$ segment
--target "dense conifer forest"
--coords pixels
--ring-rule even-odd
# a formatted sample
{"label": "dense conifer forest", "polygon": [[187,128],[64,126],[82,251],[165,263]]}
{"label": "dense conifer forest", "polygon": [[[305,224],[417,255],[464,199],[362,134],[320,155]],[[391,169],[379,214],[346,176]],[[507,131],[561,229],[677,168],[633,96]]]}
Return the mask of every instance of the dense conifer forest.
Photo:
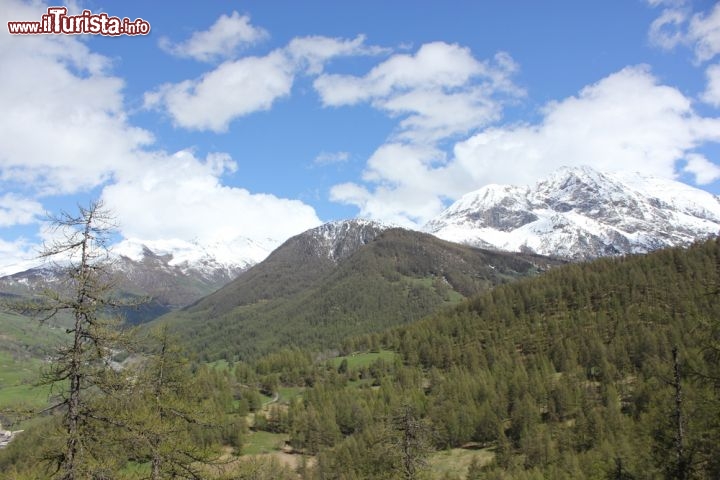
{"label": "dense conifer forest", "polygon": [[[134,366],[124,370],[125,383],[113,390],[94,392],[99,420],[86,443],[89,478],[346,479],[720,479],[720,240],[710,240],[693,246],[554,268],[540,276],[504,285],[419,321],[377,333],[345,339],[335,347],[341,356],[333,359],[311,350],[281,349],[251,362],[185,362],[180,338],[176,347],[161,330]],[[61,438],[58,412],[49,411],[25,424],[27,430],[0,452],[0,470],[10,479],[52,478],[51,463],[40,462]],[[288,462],[255,451],[255,441],[263,436],[280,439]],[[461,452],[466,460],[439,472],[438,459],[449,452]]]}
{"label": "dense conifer forest", "polygon": [[174,330],[186,340],[186,345],[204,361],[254,359],[283,347],[332,349],[349,336],[381,331],[393,326],[416,321],[445,306],[456,303],[498,285],[540,273],[564,261],[537,255],[490,251],[444,241],[430,235],[409,230],[394,228],[383,232],[367,244],[336,262],[316,252],[314,244],[303,235],[292,238],[262,262],[220,290],[181,311],[171,313],[157,322],[169,322]]}

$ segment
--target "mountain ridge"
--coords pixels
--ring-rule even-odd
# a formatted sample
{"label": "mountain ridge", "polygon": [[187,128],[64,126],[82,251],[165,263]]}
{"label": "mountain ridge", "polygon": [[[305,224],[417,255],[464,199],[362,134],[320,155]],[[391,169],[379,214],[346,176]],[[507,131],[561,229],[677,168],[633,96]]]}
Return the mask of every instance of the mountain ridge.
{"label": "mountain ridge", "polygon": [[604,173],[588,167],[564,167],[531,186],[489,185],[465,195],[424,226],[424,230],[448,241],[507,251],[528,251],[546,255],[556,255],[574,260],[587,260],[608,255],[644,253],[663,247],[684,246],[720,232],[720,201],[717,196],[682,183],[630,172]]}
{"label": "mountain ridge", "polygon": [[[212,254],[212,249],[188,242],[177,241],[169,242],[142,242],[125,240],[110,251],[107,267],[108,280],[116,284],[117,294],[124,296],[150,298],[137,309],[128,309],[122,313],[130,323],[141,323],[188,304],[218,289],[235,278],[266,255],[259,245],[248,242],[251,251],[237,256],[235,263],[226,255],[217,257]],[[21,298],[40,294],[46,290],[63,290],[66,264],[61,259],[56,262],[48,261],[23,271],[0,277],[0,296]],[[227,251],[231,248],[223,245]]]}
{"label": "mountain ridge", "polygon": [[[183,309],[160,318],[155,322],[168,322],[202,359],[249,359],[281,347],[331,348],[350,336],[380,331],[388,327],[414,321],[446,305],[450,305],[498,284],[541,272],[562,262],[541,256],[488,251],[445,241],[423,232],[385,226],[370,222],[352,220],[307,231],[288,240],[265,260],[219,290]],[[331,243],[325,234],[329,231],[342,232]],[[331,252],[343,252],[344,256],[333,258]]]}

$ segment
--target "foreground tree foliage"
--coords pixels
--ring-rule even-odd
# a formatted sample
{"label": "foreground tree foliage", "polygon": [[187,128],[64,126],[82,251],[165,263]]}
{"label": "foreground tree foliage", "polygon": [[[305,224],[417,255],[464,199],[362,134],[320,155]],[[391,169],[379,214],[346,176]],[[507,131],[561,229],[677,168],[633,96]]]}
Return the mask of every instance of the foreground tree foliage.
{"label": "foreground tree foliage", "polygon": [[[97,478],[115,478],[130,460],[149,463],[149,478],[202,478],[200,467],[218,455],[213,446],[223,443],[219,420],[230,407],[218,404],[213,395],[220,390],[215,384],[199,385],[189,366],[163,329],[143,342],[143,353],[130,365],[119,368],[112,358],[117,352],[134,353],[136,345],[117,319],[112,317],[112,309],[131,305],[112,297],[113,287],[107,244],[113,231],[112,217],[99,201],[86,208],[80,206],[78,215],[63,214],[53,220],[55,239],[41,254],[66,267],[65,284],[55,291],[48,291],[30,304],[16,305],[15,309],[38,315],[44,320],[67,311],[73,320],[67,331],[70,340],[57,352],[43,378],[44,382],[52,385],[53,393],[60,400],[44,411],[49,417],[41,418],[37,428],[45,433],[29,450],[32,478],[55,478],[66,480]],[[21,447],[24,442],[20,440],[8,449],[9,454],[22,456],[14,447]],[[239,444],[239,434],[233,431],[231,444]]]}
{"label": "foreground tree foliage", "polygon": [[[149,479],[156,480],[167,478],[203,478],[203,469],[217,458],[218,452],[210,442],[199,441],[198,437],[206,431],[210,433],[220,428],[222,417],[225,412],[214,403],[211,395],[192,373],[177,344],[170,338],[167,328],[162,327],[151,332],[139,364],[134,368],[126,369],[132,376],[121,394],[114,397],[115,403],[108,405],[109,415],[114,415],[122,429],[122,443],[126,445],[132,458],[149,463]],[[237,439],[232,439],[234,443],[239,443]]]}
{"label": "foreground tree foliage", "polygon": [[45,246],[41,256],[57,263],[65,268],[65,284],[57,290],[44,292],[43,296],[28,304],[15,306],[19,311],[40,315],[43,320],[67,312],[72,318],[72,326],[66,330],[70,341],[58,350],[43,379],[45,383],[50,384],[60,401],[49,409],[61,412],[60,431],[52,433],[54,441],[48,442],[41,456],[50,462],[48,474],[66,480],[85,478],[112,467],[112,458],[96,454],[95,444],[108,419],[100,417],[95,398],[118,389],[119,376],[110,366],[113,352],[124,347],[123,336],[116,322],[105,315],[108,310],[120,304],[112,297],[112,284],[108,267],[107,245],[113,229],[112,217],[99,201],[87,207],[80,207],[77,216],[66,213],[52,219],[52,232],[54,240]]}

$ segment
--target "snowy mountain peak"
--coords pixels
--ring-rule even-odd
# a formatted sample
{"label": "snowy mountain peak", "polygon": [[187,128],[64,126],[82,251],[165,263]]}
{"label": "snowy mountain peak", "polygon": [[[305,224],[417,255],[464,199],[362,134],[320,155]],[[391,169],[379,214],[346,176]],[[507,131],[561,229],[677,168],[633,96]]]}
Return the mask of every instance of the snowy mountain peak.
{"label": "snowy mountain peak", "polygon": [[354,219],[329,222],[307,231],[300,235],[312,239],[316,256],[325,257],[335,261],[345,258],[350,255],[361,246],[371,241],[383,231],[392,227],[375,221],[360,219]]}
{"label": "snowy mountain peak", "polygon": [[113,253],[119,257],[138,262],[148,261],[153,259],[165,261],[169,267],[177,267],[183,270],[193,270],[213,276],[217,270],[223,270],[229,273],[243,270],[263,260],[277,244],[269,240],[264,245],[250,239],[241,237],[229,242],[218,242],[207,244],[203,244],[181,240],[164,240],[146,241],[135,239],[126,239],[113,247]]}
{"label": "snowy mountain peak", "polygon": [[662,247],[686,244],[720,232],[720,202],[716,196],[682,183],[629,172],[605,173],[587,167],[565,168],[554,172],[531,187],[490,185],[465,195],[425,226],[425,230],[447,240],[510,251],[527,251],[576,259],[588,259],[606,255],[641,253]]}
{"label": "snowy mountain peak", "polygon": [[604,184],[607,180],[607,176],[604,174],[588,166],[572,166],[574,167],[563,166],[551,173],[544,181],[542,179],[539,183],[559,183],[568,184],[574,181],[578,181],[582,183],[600,185]]}
{"label": "snowy mountain peak", "polygon": [[[266,246],[244,237],[231,242],[219,242],[208,244],[178,240],[143,241],[135,239],[126,239],[112,247],[109,273],[115,278],[118,290],[124,294],[152,297],[153,304],[149,315],[161,314],[168,310],[184,306],[216,290],[234,279],[250,267],[266,258],[276,242],[268,241]],[[23,271],[0,277],[0,295],[24,295],[33,294],[46,288],[59,288],[64,274],[61,263],[55,264],[36,265]]]}

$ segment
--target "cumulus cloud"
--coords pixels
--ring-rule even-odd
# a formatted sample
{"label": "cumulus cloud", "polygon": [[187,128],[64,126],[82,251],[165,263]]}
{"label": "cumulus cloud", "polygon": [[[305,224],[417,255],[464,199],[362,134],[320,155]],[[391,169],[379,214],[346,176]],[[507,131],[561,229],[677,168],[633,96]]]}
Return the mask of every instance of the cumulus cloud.
{"label": "cumulus cloud", "polygon": [[[489,129],[457,145],[455,149],[456,161],[473,171],[477,181],[489,180],[498,181],[521,180],[526,181],[537,178],[562,165],[588,164],[604,170],[635,169],[665,177],[674,177],[675,163],[703,142],[720,140],[720,119],[699,117],[692,109],[691,100],[674,88],[660,84],[646,66],[626,68],[582,89],[578,95],[545,106],[542,124]],[[515,172],[521,165],[523,172]]]}
{"label": "cumulus cloud", "polygon": [[661,5],[671,7],[677,7],[686,4],[688,0],[646,0],[649,5],[653,7],[656,7]]}
{"label": "cumulus cloud", "polygon": [[387,156],[382,147],[375,154],[384,157],[384,162],[369,159],[364,178],[365,184],[338,185],[332,192],[334,200],[358,206],[364,215],[382,219],[402,219],[404,224],[420,225],[439,213],[443,206],[443,199],[455,199],[465,193],[490,183],[528,184],[563,165],[573,166],[587,164],[602,170],[636,170],[672,179],[678,174],[678,163],[688,157],[688,166],[702,183],[712,176],[713,168],[689,155],[704,142],[720,142],[720,119],[703,117],[694,112],[691,101],[675,88],[660,84],[646,66],[626,68],[582,89],[578,95],[545,106],[541,123],[488,128],[456,144],[451,158],[444,160],[441,155],[427,151],[396,150]]}
{"label": "cumulus cloud", "polygon": [[380,47],[365,45],[365,35],[359,35],[352,40],[319,36],[298,37],[291,40],[284,50],[290,59],[295,63],[297,68],[304,69],[308,74],[317,75],[322,73],[326,62],[332,58],[346,56],[379,55],[388,51]]}
{"label": "cumulus cloud", "polygon": [[24,198],[13,193],[7,193],[0,197],[0,226],[4,227],[27,224],[36,222],[40,216],[44,214],[44,210],[41,204],[35,200]]}
{"label": "cumulus cloud", "polygon": [[651,23],[649,34],[650,41],[655,45],[665,49],[672,49],[681,43],[685,43],[687,38],[684,25],[688,17],[687,13],[681,10],[673,9],[667,9],[662,12],[660,16]]}
{"label": "cumulus cloud", "polygon": [[686,8],[675,6],[663,10],[660,16],[652,22],[649,32],[650,42],[664,49],[672,49],[679,45],[686,45],[694,50],[696,60],[701,63],[713,59],[720,51],[720,4],[716,3],[712,10],[706,13],[692,13]]}
{"label": "cumulus cloud", "polygon": [[235,10],[230,16],[222,14],[208,30],[196,32],[186,41],[179,43],[173,43],[166,37],[162,37],[159,42],[160,48],[173,55],[180,57],[186,57],[205,62],[210,62],[222,58],[230,58],[238,51],[240,47],[254,44],[268,36],[266,30],[251,25],[249,16],[240,14]]}
{"label": "cumulus cloud", "polygon": [[[102,196],[108,207],[116,214],[125,238],[152,240],[172,238],[207,243],[232,240],[242,236],[258,240],[268,239],[281,240],[320,224],[313,208],[299,201],[280,198],[269,194],[252,193],[245,189],[222,185],[221,176],[236,171],[237,165],[227,154],[218,153],[210,154],[203,160],[196,158],[190,151],[181,151],[171,155],[156,153],[143,173],[135,172],[129,176],[120,175],[116,182],[105,187]],[[279,218],[283,221],[270,221]]]}
{"label": "cumulus cloud", "polygon": [[707,83],[706,89],[702,95],[702,101],[720,108],[720,64],[710,65],[706,71]]}
{"label": "cumulus cloud", "polygon": [[688,35],[691,40],[695,43],[695,50],[696,56],[699,61],[706,61],[711,59],[720,53],[720,3],[716,3],[712,11],[706,15],[700,14],[694,15],[690,23]]}
{"label": "cumulus cloud", "polygon": [[315,85],[326,106],[350,105],[377,97],[384,97],[395,91],[421,87],[443,87],[448,88],[464,86],[471,77],[481,74],[484,66],[474,58],[469,49],[440,42],[423,45],[415,55],[397,54],[375,67],[366,75],[362,77],[335,74],[322,76],[316,80]]}
{"label": "cumulus cloud", "polygon": [[525,93],[510,80],[519,67],[507,53],[500,53],[491,61],[476,60],[468,48],[442,42],[433,42],[421,46],[415,54],[397,54],[376,66],[364,76],[325,74],[315,80],[314,85],[325,106],[342,106],[368,102],[392,116],[401,118],[397,138],[413,142],[434,142],[453,135],[465,133],[498,119],[500,115],[502,102],[498,95],[517,97]]}
{"label": "cumulus cloud", "polygon": [[145,95],[145,104],[147,108],[165,109],[176,125],[187,129],[225,132],[232,120],[250,113],[270,109],[277,99],[289,95],[293,83],[294,71],[280,50],[263,57],[249,57],[225,62],[213,70],[194,80],[188,80],[174,84],[168,83]]}
{"label": "cumulus cloud", "polygon": [[[16,225],[38,225],[37,238],[47,238],[41,220],[45,204],[64,195],[98,191],[117,214],[123,236],[144,240],[173,238],[226,241],[240,235],[256,240],[271,238],[280,240],[320,223],[313,209],[301,202],[227,186],[222,183],[238,166],[227,154],[212,154],[201,160],[186,151],[171,155],[154,149],[152,134],[131,124],[126,107],[123,80],[112,74],[112,61],[94,52],[78,37],[54,35],[32,36],[0,35],[0,104],[4,107],[0,120],[0,227],[9,227],[0,240],[0,273],[6,273],[2,265],[15,263],[14,271],[28,264],[15,261],[35,256],[34,238],[17,239]],[[206,98],[221,116],[228,116],[217,103],[228,102],[231,109],[264,108],[289,88],[286,60],[272,55],[221,64],[218,77],[208,75],[175,91],[168,87],[167,98],[186,95],[190,104]],[[47,5],[6,0],[0,10],[0,21],[37,20],[46,12]],[[211,90],[222,83],[219,77],[232,80],[229,98],[214,97]],[[250,71],[264,77],[261,85],[246,78]],[[218,129],[224,122],[214,123],[201,116],[198,122]],[[244,105],[241,96],[252,97],[250,106]],[[188,114],[178,107],[179,118],[184,120]],[[282,222],[267,220],[282,217]]]}
{"label": "cumulus cloud", "polygon": [[37,246],[22,238],[11,241],[7,241],[0,238],[0,277],[25,270],[36,265],[35,259],[38,254]]}
{"label": "cumulus cloud", "polygon": [[321,73],[324,64],[333,57],[345,55],[361,55],[378,53],[378,48],[364,46],[364,36],[359,36],[352,40],[317,37],[294,38],[286,47],[275,50],[264,56],[253,56],[227,61],[196,79],[187,80],[177,83],[167,83],[145,94],[144,103],[146,108],[161,110],[167,112],[177,126],[193,130],[208,130],[220,133],[227,130],[232,120],[256,112],[270,109],[275,101],[290,94],[296,75],[304,71],[310,74]]}
{"label": "cumulus cloud", "polygon": [[720,179],[720,167],[713,163],[703,156],[698,154],[690,154],[686,156],[687,162],[686,166],[682,170],[695,176],[695,182],[699,185],[706,185]]}
{"label": "cumulus cloud", "polygon": [[[97,185],[110,177],[114,165],[128,161],[138,149],[152,141],[152,136],[148,131],[132,126],[127,120],[123,107],[123,80],[108,73],[110,63],[107,58],[90,51],[86,45],[74,37],[54,35],[32,36],[0,35],[0,102],[3,106],[3,113],[0,117],[0,181],[28,184],[45,193],[72,193]],[[1,21],[25,19],[37,20],[44,11],[42,5],[8,1],[0,14]]]}
{"label": "cumulus cloud", "polygon": [[444,171],[445,157],[443,152],[433,147],[409,144],[391,143],[382,146],[372,155],[363,174],[363,180],[374,187],[359,185],[355,183],[345,183],[332,187],[330,197],[332,201],[357,206],[360,210],[359,217],[379,219],[389,223],[414,228],[439,212],[443,208],[442,193],[450,190],[446,184],[448,177]]}

